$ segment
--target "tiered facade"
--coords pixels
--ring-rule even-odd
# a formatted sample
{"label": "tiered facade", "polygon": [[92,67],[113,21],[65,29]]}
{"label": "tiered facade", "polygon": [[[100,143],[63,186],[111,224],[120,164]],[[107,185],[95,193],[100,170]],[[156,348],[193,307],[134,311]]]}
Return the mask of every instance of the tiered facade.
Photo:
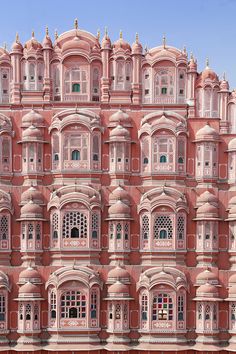
{"label": "tiered facade", "polygon": [[194,57],[163,42],[161,46],[148,50],[143,50],[137,35],[132,47],[123,39],[122,32],[117,42],[111,43],[107,31],[101,42],[99,37],[79,29],[76,21],[75,28],[56,37],[53,44],[47,32],[41,45],[34,36],[22,46],[17,35],[11,50],[0,49],[0,347],[2,353],[17,352],[106,353],[154,351],[159,353],[236,352],[236,91],[231,91],[224,77],[221,81],[209,65],[199,74]]}

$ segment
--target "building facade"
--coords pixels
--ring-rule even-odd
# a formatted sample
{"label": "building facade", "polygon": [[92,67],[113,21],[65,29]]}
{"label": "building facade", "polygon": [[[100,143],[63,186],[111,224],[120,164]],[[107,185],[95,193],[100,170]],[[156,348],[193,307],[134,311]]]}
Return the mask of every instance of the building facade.
{"label": "building facade", "polygon": [[103,39],[80,29],[76,20],[74,29],[56,36],[53,44],[47,31],[41,45],[34,36],[22,46],[17,35],[10,51],[0,49],[0,348],[3,353],[11,352],[112,353],[128,352],[189,353],[236,352],[236,91],[230,91],[226,78],[220,79],[208,64],[202,72],[198,72],[196,59],[183,51],[167,45],[165,39],[160,47],[144,50],[137,36],[131,47],[122,36],[112,44],[106,31]]}

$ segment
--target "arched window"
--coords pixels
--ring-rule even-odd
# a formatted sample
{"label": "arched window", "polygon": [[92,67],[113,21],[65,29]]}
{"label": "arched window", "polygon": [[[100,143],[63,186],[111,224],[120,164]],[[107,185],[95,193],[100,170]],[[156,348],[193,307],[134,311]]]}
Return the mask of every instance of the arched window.
{"label": "arched window", "polygon": [[153,300],[152,315],[152,320],[155,321],[168,321],[166,320],[172,321],[173,319],[173,301],[171,297],[168,294],[164,293],[159,293],[158,295],[154,296]]}
{"label": "arched window", "polygon": [[144,321],[148,320],[148,296],[145,294],[142,295],[141,304],[141,319]]}
{"label": "arched window", "polygon": [[5,295],[1,294],[0,295],[0,321],[5,321],[6,317],[6,299]]}
{"label": "arched window", "polygon": [[71,230],[71,238],[79,238],[79,231],[77,227],[73,227]]}
{"label": "arched window", "polygon": [[56,304],[56,294],[53,290],[50,295],[50,315],[51,319],[55,319],[56,317],[56,312],[57,314],[56,309],[57,309]]}
{"label": "arched window", "polygon": [[93,135],[93,161],[99,161],[99,138],[96,134],[94,137]]}
{"label": "arched window", "polygon": [[79,291],[71,290],[61,295],[61,305],[60,303],[61,311],[61,317],[64,318],[86,318],[86,295]]}
{"label": "arched window", "polygon": [[72,92],[78,92],[79,94],[80,90],[80,84],[76,83],[72,85]]}
{"label": "arched window", "polygon": [[167,215],[157,215],[154,222],[154,238],[159,239],[172,239],[173,235],[173,222],[171,217]]}
{"label": "arched window", "polygon": [[80,160],[80,151],[76,150],[73,150],[71,153],[71,160]]}
{"label": "arched window", "polygon": [[75,212],[68,212],[64,215],[63,220],[63,238],[68,238],[72,237],[72,233],[73,231],[73,235],[79,235],[75,237],[83,238],[87,238],[88,226],[87,216],[84,214],[79,212],[73,211]]}
{"label": "arched window", "polygon": [[167,161],[167,157],[165,155],[161,155],[160,158],[160,163],[166,163]]}
{"label": "arched window", "polygon": [[142,218],[142,237],[145,241],[146,240],[149,238],[149,217],[146,215],[145,214]]}

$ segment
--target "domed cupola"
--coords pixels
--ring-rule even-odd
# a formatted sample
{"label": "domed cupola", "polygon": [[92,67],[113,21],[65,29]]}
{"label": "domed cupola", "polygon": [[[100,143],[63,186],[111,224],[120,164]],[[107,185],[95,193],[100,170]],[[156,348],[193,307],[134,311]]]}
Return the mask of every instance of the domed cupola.
{"label": "domed cupola", "polygon": [[[204,192],[198,199],[196,217],[194,220],[197,222],[196,241],[196,252],[198,264],[197,266],[201,267],[206,266],[215,266],[215,262],[217,261],[217,255],[219,251],[218,246],[218,225],[220,220],[219,215],[217,199],[210,193]],[[203,204],[201,203],[208,197],[209,197],[208,201]],[[200,203],[198,202],[200,198]]]}
{"label": "domed cupola", "polygon": [[43,205],[43,198],[42,194],[39,190],[32,186],[31,187],[23,192],[21,196],[21,205],[27,204],[30,200],[33,200],[35,204]]}
{"label": "domed cupola", "polygon": [[109,204],[113,204],[117,202],[118,200],[122,200],[122,202],[128,205],[129,205],[130,201],[129,193],[121,186],[119,186],[113,190],[111,194],[110,192],[109,199]]}
{"label": "domed cupola", "polygon": [[46,27],[46,33],[42,43],[43,49],[52,49],[53,46],[52,43],[51,39],[49,35],[48,27]]}
{"label": "domed cupola", "polygon": [[130,219],[130,207],[121,200],[117,200],[115,203],[110,206],[108,210],[109,218],[111,220],[119,220]]}
{"label": "domed cupola", "polygon": [[21,219],[27,220],[27,219],[31,220],[38,219],[42,219],[43,217],[42,207],[35,203],[33,199],[26,203],[28,204],[23,205],[21,209]]}
{"label": "domed cupola", "polygon": [[31,39],[26,42],[24,46],[24,49],[27,51],[41,51],[42,49],[42,45],[36,40],[35,36],[34,31],[32,31],[32,35]]}
{"label": "domed cupola", "polygon": [[19,279],[18,284],[22,285],[27,283],[29,282],[33,284],[42,284],[41,276],[40,275],[38,271],[34,268],[30,266],[29,267],[23,270],[19,275]]}
{"label": "domed cupola", "polygon": [[111,115],[109,119],[109,127],[117,127],[117,125],[122,125],[124,127],[131,127],[131,123],[129,115],[122,110],[120,108],[119,110]]}
{"label": "domed cupola", "polygon": [[132,54],[135,55],[141,55],[143,50],[141,43],[139,41],[138,33],[136,33],[136,36],[135,41],[132,45]]}
{"label": "domed cupola", "polygon": [[22,117],[22,127],[26,128],[32,126],[32,125],[36,127],[44,127],[44,120],[41,114],[36,111],[33,108],[31,111],[26,114]]}
{"label": "domed cupola", "polygon": [[124,284],[130,284],[130,276],[128,271],[124,268],[119,265],[109,271],[108,273],[108,277],[107,284],[113,284],[117,281],[121,281]]}
{"label": "domed cupola", "polygon": [[110,141],[112,141],[116,142],[116,141],[120,142],[121,141],[125,141],[130,140],[130,134],[128,130],[121,125],[117,125],[117,127],[112,130],[110,134]]}
{"label": "domed cupola", "polygon": [[39,285],[34,284],[28,281],[22,285],[19,290],[18,298],[14,300],[18,301],[18,328],[17,332],[20,334],[20,338],[18,340],[18,345],[28,345],[33,344],[37,345],[41,341],[38,337],[41,331],[40,318],[41,312],[40,310],[41,306],[40,301],[44,300],[41,295],[41,291]]}
{"label": "domed cupola", "polygon": [[21,54],[22,56],[23,48],[23,47],[21,43],[20,42],[18,33],[17,32],[15,41],[12,45],[12,49],[11,53],[17,54]]}
{"label": "domed cupola", "polygon": [[197,198],[197,202],[196,206],[199,207],[208,202],[209,203],[216,207],[218,206],[218,198],[210,192],[208,190],[204,192]]}
{"label": "domed cupola", "polygon": [[197,210],[197,218],[195,219],[202,220],[219,220],[218,215],[218,211],[217,207],[216,207],[208,202],[206,202],[206,203],[200,206]]}
{"label": "domed cupola", "polygon": [[196,134],[196,141],[212,141],[214,142],[219,141],[219,133],[207,123],[204,127],[198,130]]}
{"label": "domed cupola", "polygon": [[111,41],[108,35],[107,29],[105,29],[105,34],[102,40],[102,44],[101,47],[104,51],[104,49],[110,50],[111,48]]}
{"label": "domed cupola", "polygon": [[123,39],[123,35],[122,31],[120,31],[120,35],[118,40],[114,42],[113,46],[113,50],[114,52],[118,51],[122,49],[125,51],[131,52],[131,48],[128,42],[127,42]]}
{"label": "domed cupola", "polygon": [[107,318],[108,328],[107,332],[111,334],[107,341],[108,343],[107,348],[114,343],[129,343],[129,338],[125,336],[130,332],[129,323],[129,301],[134,299],[130,298],[129,283],[129,273],[124,269],[119,266],[110,271],[108,274],[108,279],[107,283],[108,285],[107,298],[104,299],[107,300]]}
{"label": "domed cupola", "polygon": [[196,145],[195,156],[196,156],[195,161],[196,166],[195,170],[196,176],[198,183],[206,180],[210,180],[215,181],[218,177],[218,158],[219,160],[218,154],[220,139],[219,134],[216,130],[207,123],[206,125],[197,131],[195,141]]}
{"label": "domed cupola", "polygon": [[198,286],[202,285],[206,283],[208,283],[215,286],[218,286],[219,282],[217,275],[213,273],[213,272],[208,269],[207,269],[202,272],[199,273],[196,278],[196,285]]}
{"label": "domed cupola", "polygon": [[109,252],[111,253],[110,258],[110,264],[114,265],[128,263],[128,254],[130,247],[130,229],[131,213],[129,197],[128,193],[121,187],[119,186],[110,194],[109,198],[109,202],[110,206],[108,210],[108,216],[107,221],[109,221]]}
{"label": "domed cupola", "polygon": [[42,143],[43,137],[41,130],[36,127],[37,126],[31,125],[28,128],[23,131],[22,136],[22,142],[28,142],[33,141],[31,142],[41,141]]}
{"label": "domed cupola", "polygon": [[42,235],[43,221],[46,221],[43,217],[43,211],[42,207],[33,200],[31,195],[31,199],[25,204],[22,203],[20,219],[16,220],[21,223],[21,250],[22,256],[23,266],[28,266],[39,265],[41,264],[42,244]]}

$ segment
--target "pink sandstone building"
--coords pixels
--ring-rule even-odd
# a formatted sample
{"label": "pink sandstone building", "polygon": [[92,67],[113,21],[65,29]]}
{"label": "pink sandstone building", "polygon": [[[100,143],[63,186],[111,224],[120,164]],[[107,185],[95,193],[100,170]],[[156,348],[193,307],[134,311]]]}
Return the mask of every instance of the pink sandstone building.
{"label": "pink sandstone building", "polygon": [[34,35],[23,46],[17,36],[10,51],[0,48],[0,352],[12,354],[16,352],[91,354],[97,354],[129,352],[133,354],[150,353],[222,353],[236,352],[236,91],[230,91],[225,77],[221,80],[208,64],[202,72],[198,72],[196,60],[185,51],[167,45],[164,38],[161,46],[144,50],[137,36],[131,47],[120,34],[119,39],[112,44],[107,32],[102,40],[97,36],[79,29],[75,20],[75,28],[58,36],[53,43],[47,31],[42,43],[38,42]]}

